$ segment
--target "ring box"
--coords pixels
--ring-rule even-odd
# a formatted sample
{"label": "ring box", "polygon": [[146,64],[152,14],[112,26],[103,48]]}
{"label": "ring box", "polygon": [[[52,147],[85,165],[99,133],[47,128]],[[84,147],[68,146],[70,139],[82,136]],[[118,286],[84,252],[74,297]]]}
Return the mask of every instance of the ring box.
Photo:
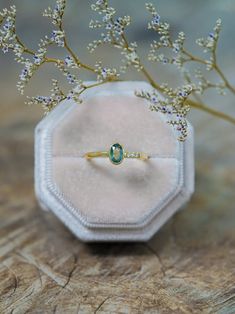
{"label": "ring box", "polygon": [[[194,160],[193,127],[189,124],[189,133],[185,142],[178,141],[176,131],[167,123],[164,114],[150,111],[148,103],[143,99],[135,96],[135,91],[146,90],[152,90],[151,86],[145,82],[130,82],[122,82],[108,83],[86,90],[83,95],[83,102],[78,104],[71,100],[67,100],[61,103],[47,116],[40,121],[35,130],[35,192],[41,207],[51,211],[80,239],[84,241],[147,241],[154,235],[167,220],[189,200],[194,190]],[[108,150],[113,143],[120,143],[128,151],[144,152],[150,155],[150,159],[146,161],[135,159],[126,159],[119,165],[113,165],[108,158],[96,158],[89,160],[83,157],[86,152]]]}

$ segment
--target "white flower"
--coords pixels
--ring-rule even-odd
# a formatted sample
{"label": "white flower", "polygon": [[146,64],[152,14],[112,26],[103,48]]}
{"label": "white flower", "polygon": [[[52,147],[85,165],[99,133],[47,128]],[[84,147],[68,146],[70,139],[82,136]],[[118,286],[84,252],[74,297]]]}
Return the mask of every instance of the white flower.
{"label": "white flower", "polygon": [[43,60],[40,56],[36,55],[34,57],[34,64],[39,65],[41,64]]}
{"label": "white flower", "polygon": [[16,57],[21,57],[24,52],[24,47],[20,46],[22,45],[16,44],[15,43],[13,50],[15,54]]}
{"label": "white flower", "polygon": [[107,81],[112,80],[118,77],[120,75],[116,72],[118,71],[114,68],[102,67],[101,63],[97,63],[96,65],[97,79],[99,81]]}
{"label": "white flower", "polygon": [[59,26],[61,24],[65,9],[66,5],[66,0],[57,0],[54,9],[53,9],[50,7],[44,11],[43,16],[44,16],[48,17],[52,19],[52,23]]}
{"label": "white flower", "polygon": [[79,66],[75,63],[74,59],[70,56],[67,56],[64,61],[65,65],[70,68],[78,68]]}
{"label": "white flower", "polygon": [[97,0],[96,3],[96,5],[100,6],[104,4],[104,0]]}
{"label": "white flower", "polygon": [[65,35],[64,31],[59,30],[55,30],[52,32],[51,41],[56,43],[59,47],[64,47],[64,39]]}

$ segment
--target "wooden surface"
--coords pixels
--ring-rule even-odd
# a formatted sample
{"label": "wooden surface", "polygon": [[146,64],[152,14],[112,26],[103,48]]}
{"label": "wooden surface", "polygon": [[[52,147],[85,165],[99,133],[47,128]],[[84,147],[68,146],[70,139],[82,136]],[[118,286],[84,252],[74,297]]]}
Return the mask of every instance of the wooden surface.
{"label": "wooden surface", "polygon": [[151,241],[145,244],[84,244],[77,240],[52,214],[41,211],[35,199],[33,184],[33,129],[40,116],[27,108],[22,111],[22,104],[18,107],[2,108],[0,119],[0,301],[0,313],[158,313],[211,313],[230,314],[235,313],[235,162],[234,127],[204,115],[200,123],[195,118],[196,132],[196,192],[187,207],[172,218]]}

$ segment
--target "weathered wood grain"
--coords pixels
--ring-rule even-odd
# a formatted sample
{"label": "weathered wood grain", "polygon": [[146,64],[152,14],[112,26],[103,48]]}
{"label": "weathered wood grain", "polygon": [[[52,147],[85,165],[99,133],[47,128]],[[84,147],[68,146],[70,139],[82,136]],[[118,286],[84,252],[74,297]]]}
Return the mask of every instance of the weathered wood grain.
{"label": "weathered wood grain", "polygon": [[152,240],[145,244],[140,243],[100,244],[84,244],[78,241],[52,214],[41,211],[35,201],[33,185],[33,127],[39,117],[32,115],[25,116],[17,108],[6,116],[3,111],[0,121],[0,279],[0,313],[168,313],[211,313],[230,314],[235,313],[235,202],[234,128],[206,118],[205,124],[194,121],[198,128],[196,144],[196,192],[190,203],[170,220]]}

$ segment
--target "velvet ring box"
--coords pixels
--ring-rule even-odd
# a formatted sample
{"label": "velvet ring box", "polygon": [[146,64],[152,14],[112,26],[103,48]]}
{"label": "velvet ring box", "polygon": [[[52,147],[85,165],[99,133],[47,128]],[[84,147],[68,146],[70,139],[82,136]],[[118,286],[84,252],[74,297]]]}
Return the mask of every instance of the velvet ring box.
{"label": "velvet ring box", "polygon": [[[38,124],[35,131],[35,189],[38,200],[42,208],[50,210],[79,238],[84,241],[148,241],[170,217],[189,200],[194,190],[194,169],[193,128],[189,124],[189,134],[185,142],[179,142],[173,128],[166,123],[164,114],[150,111],[148,103],[143,99],[136,97],[134,93],[137,90],[152,90],[146,82],[116,82],[106,84],[89,89],[83,94],[83,102],[80,104],[67,100],[58,105],[55,109]],[[113,165],[108,158],[96,158],[89,160],[83,157],[86,152],[108,150],[113,143],[121,143],[126,150],[146,153],[151,157],[146,161],[135,159],[126,159],[119,165]]]}

